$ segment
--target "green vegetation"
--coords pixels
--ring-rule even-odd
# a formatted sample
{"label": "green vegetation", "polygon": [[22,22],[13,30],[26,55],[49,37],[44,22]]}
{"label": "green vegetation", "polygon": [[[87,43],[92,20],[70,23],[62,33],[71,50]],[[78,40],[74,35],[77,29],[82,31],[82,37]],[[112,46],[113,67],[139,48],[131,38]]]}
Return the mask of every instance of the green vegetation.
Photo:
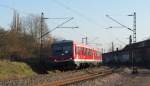
{"label": "green vegetation", "polygon": [[36,75],[36,74],[27,64],[20,62],[16,62],[4,61],[0,61],[0,80],[5,79],[13,79],[25,77]]}

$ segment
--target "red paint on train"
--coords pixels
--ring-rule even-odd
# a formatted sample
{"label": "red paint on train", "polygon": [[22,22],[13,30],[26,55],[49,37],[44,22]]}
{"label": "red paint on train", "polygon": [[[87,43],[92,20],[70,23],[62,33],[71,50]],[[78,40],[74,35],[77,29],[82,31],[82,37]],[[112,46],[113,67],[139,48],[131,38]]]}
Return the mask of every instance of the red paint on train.
{"label": "red paint on train", "polygon": [[97,48],[93,48],[87,45],[79,43],[72,41],[62,41],[60,42],[54,43],[52,46],[52,56],[50,57],[50,61],[59,63],[60,62],[64,62],[71,61],[75,63],[79,62],[80,63],[94,63],[92,62],[101,63],[102,61],[102,55],[100,51],[101,50]]}

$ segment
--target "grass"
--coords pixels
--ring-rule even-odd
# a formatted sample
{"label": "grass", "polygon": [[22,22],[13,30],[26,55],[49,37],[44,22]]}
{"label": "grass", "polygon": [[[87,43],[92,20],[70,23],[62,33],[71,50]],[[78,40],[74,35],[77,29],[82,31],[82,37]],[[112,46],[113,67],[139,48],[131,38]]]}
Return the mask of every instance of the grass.
{"label": "grass", "polygon": [[24,63],[20,62],[16,62],[4,61],[0,61],[0,80],[9,79],[14,79],[26,77],[36,75],[36,74],[31,68],[31,67]]}

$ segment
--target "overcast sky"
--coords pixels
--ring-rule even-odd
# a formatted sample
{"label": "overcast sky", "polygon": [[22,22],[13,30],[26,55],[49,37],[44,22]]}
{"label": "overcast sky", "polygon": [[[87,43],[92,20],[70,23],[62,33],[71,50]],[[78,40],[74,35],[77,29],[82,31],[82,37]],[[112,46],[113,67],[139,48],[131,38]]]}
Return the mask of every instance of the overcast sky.
{"label": "overcast sky", "polygon": [[[44,16],[50,18],[55,18],[74,17],[74,19],[64,25],[64,27],[78,26],[80,28],[74,29],[60,28],[56,30],[51,33],[52,35],[53,36],[76,41],[81,42],[81,39],[86,36],[88,37],[88,42],[90,43],[94,43],[101,44],[100,48],[101,47],[106,48],[111,45],[111,42],[114,42],[115,46],[118,47],[128,44],[128,38],[130,34],[132,34],[133,33],[125,28],[121,28],[104,29],[111,26],[120,26],[114,22],[106,17],[106,13],[123,24],[130,28],[132,28],[133,24],[133,17],[126,16],[134,13],[132,12],[136,12],[137,14],[137,41],[140,41],[150,37],[150,31],[149,27],[150,17],[150,10],[149,12],[150,4],[150,0],[0,0],[0,26],[7,28],[9,28],[11,20],[13,15],[13,11],[6,7],[9,7],[17,9],[20,14],[21,17],[26,16],[30,14],[39,14],[39,16],[41,12],[44,12]],[[49,24],[49,30],[54,28],[56,26],[66,20],[63,20],[50,19],[45,21]]]}

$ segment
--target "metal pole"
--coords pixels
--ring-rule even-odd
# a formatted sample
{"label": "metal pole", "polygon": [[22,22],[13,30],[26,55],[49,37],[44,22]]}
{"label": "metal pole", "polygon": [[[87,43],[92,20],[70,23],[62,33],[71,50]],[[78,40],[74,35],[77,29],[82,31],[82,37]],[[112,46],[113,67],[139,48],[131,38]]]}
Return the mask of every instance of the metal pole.
{"label": "metal pole", "polygon": [[86,44],[87,46],[88,42],[88,37],[84,37],[83,39],[82,37],[82,43]]}
{"label": "metal pole", "polygon": [[86,44],[88,44],[88,38],[86,36],[85,40],[86,38]]}
{"label": "metal pole", "polygon": [[84,43],[84,38],[82,38],[82,43]]}
{"label": "metal pole", "polygon": [[112,41],[112,52],[114,52],[114,43]]}
{"label": "metal pole", "polygon": [[133,18],[133,43],[137,42],[136,41],[136,13],[134,11]]}
{"label": "metal pole", "polygon": [[43,34],[43,25],[44,13],[42,11],[41,16],[41,24],[40,37],[41,35],[40,42],[40,60],[42,58],[42,54],[43,42],[43,36],[42,38]]}
{"label": "metal pole", "polygon": [[133,69],[134,66],[133,63],[134,65],[133,61],[132,48],[131,44],[132,46],[132,36],[130,34],[129,39],[129,57],[131,61],[131,65]]}
{"label": "metal pole", "polygon": [[[134,12],[133,17],[133,43],[136,43],[136,12]],[[133,48],[132,54],[132,58],[133,66],[132,64],[133,68],[132,74],[133,72],[133,74],[138,73],[137,67],[134,66],[136,66],[135,63],[136,65],[135,58],[135,52]]]}

